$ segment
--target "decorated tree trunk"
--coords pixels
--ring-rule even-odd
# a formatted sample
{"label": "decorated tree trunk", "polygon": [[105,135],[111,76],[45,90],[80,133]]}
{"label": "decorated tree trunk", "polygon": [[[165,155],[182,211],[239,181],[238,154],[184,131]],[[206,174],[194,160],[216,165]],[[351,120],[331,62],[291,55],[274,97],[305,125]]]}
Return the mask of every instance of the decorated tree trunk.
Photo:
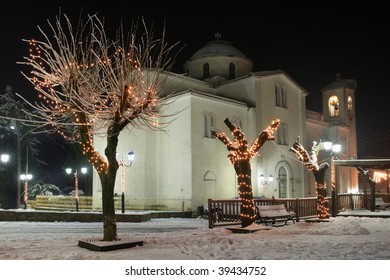
{"label": "decorated tree trunk", "polygon": [[318,152],[322,149],[322,145],[317,145],[316,141],[313,142],[312,148],[311,155],[307,152],[305,148],[299,142],[299,137],[294,143],[290,150],[294,152],[296,156],[309,170],[313,172],[315,180],[315,184],[317,195],[317,217],[320,219],[329,219],[329,210],[328,203],[326,199],[326,186],[325,177],[326,171],[329,167],[329,164],[325,162],[318,166],[318,162],[317,158]]}
{"label": "decorated tree trunk", "polygon": [[325,219],[329,218],[329,208],[328,203],[326,197],[327,196],[326,191],[326,186],[325,177],[326,171],[329,167],[328,163],[323,163],[319,166],[318,170],[312,170],[313,173],[315,178],[315,183],[317,194],[317,215],[319,219]]}
{"label": "decorated tree trunk", "polygon": [[241,217],[242,221],[242,227],[245,227],[251,224],[255,221],[255,216],[253,200],[253,195],[251,183],[251,166],[249,160],[239,160],[234,163],[234,167],[236,172],[238,184],[238,189],[241,201],[240,208]]}
{"label": "decorated tree trunk", "polygon": [[228,127],[234,137],[234,141],[230,140],[225,133],[215,129],[212,129],[212,134],[225,144],[229,152],[228,157],[234,167],[237,176],[239,196],[241,201],[240,207],[241,213],[241,224],[243,228],[247,227],[255,222],[255,214],[251,181],[251,168],[250,161],[258,152],[261,146],[268,140],[275,140],[273,135],[280,123],[279,119],[275,119],[269,127],[261,132],[257,139],[252,144],[248,149],[248,143],[243,132],[242,132],[240,128],[234,125],[226,118],[224,122]]}

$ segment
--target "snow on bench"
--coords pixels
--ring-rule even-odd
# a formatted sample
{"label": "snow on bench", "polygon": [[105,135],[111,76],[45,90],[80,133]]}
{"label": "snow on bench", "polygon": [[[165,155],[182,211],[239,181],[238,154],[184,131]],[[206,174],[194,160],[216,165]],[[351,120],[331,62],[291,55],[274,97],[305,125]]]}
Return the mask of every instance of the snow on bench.
{"label": "snow on bench", "polygon": [[268,226],[268,223],[274,224],[277,222],[285,222],[285,226],[290,219],[294,224],[296,218],[295,214],[296,213],[287,211],[284,204],[280,204],[276,205],[260,205],[256,206],[256,222],[259,223],[264,223]]}

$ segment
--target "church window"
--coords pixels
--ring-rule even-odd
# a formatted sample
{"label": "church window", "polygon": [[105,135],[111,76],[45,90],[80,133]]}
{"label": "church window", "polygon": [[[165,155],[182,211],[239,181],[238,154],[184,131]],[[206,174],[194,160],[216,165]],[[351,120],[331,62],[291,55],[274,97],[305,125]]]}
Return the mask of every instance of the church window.
{"label": "church window", "polygon": [[286,88],[280,84],[278,83],[276,84],[275,85],[275,94],[276,106],[280,107],[287,108],[286,90]]}
{"label": "church window", "polygon": [[287,99],[286,92],[286,88],[282,86],[281,88],[282,92],[281,94],[282,98],[282,106],[283,108],[287,108]]}
{"label": "church window", "polygon": [[334,95],[330,97],[328,101],[329,116],[334,117],[338,117],[340,113],[339,106],[340,106],[338,97]]}
{"label": "church window", "polygon": [[277,130],[277,143],[281,145],[287,145],[288,143],[287,124],[283,122]]}
{"label": "church window", "polygon": [[214,137],[211,132],[211,128],[212,130],[215,126],[215,115],[212,113],[205,112],[204,115],[204,127],[205,131],[204,132],[204,136],[208,138],[214,138]]}
{"label": "church window", "polygon": [[235,65],[234,63],[230,63],[229,66],[229,73],[230,79],[234,79],[236,77],[235,74]]}
{"label": "church window", "polygon": [[279,171],[278,172],[279,193],[279,198],[287,198],[287,171],[284,167],[280,167]]}
{"label": "church window", "polygon": [[209,64],[207,63],[206,62],[203,66],[203,76],[204,78],[208,78],[210,75],[209,68]]}
{"label": "church window", "polygon": [[353,101],[351,96],[348,96],[347,103],[348,101],[348,111],[351,112],[353,104]]}

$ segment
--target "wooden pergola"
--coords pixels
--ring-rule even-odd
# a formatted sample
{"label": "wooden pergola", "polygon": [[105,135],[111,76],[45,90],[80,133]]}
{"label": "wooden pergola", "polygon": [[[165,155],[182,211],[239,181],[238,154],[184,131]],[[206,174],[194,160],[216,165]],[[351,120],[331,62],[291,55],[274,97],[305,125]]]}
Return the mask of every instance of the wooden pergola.
{"label": "wooden pergola", "polygon": [[[370,187],[370,194],[371,202],[370,209],[373,213],[375,210],[375,189],[376,183],[369,175],[369,169],[386,170],[388,175],[390,170],[390,159],[353,159],[349,160],[334,160],[334,164],[337,169],[337,166],[347,166],[357,168],[362,174],[365,180],[369,183]],[[389,187],[389,178],[387,178],[388,184]]]}

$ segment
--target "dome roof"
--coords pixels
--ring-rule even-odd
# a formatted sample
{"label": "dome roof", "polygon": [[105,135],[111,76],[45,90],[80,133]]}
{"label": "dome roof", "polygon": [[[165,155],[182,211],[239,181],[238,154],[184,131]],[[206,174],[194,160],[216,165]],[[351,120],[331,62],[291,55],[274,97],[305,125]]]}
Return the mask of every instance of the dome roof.
{"label": "dome roof", "polygon": [[202,48],[197,51],[191,58],[191,60],[207,56],[216,56],[214,55],[223,56],[234,56],[239,57],[246,58],[244,54],[236,48],[232,46],[230,42],[222,40],[215,40],[208,43]]}
{"label": "dome roof", "polygon": [[215,34],[215,40],[209,42],[203,47],[193,54],[191,58],[187,60],[183,67],[184,70],[189,77],[206,81],[210,83],[219,84],[226,81],[242,77],[249,74],[253,67],[252,61],[245,56],[242,52],[233,46],[228,41],[220,40],[220,34],[219,32]]}

